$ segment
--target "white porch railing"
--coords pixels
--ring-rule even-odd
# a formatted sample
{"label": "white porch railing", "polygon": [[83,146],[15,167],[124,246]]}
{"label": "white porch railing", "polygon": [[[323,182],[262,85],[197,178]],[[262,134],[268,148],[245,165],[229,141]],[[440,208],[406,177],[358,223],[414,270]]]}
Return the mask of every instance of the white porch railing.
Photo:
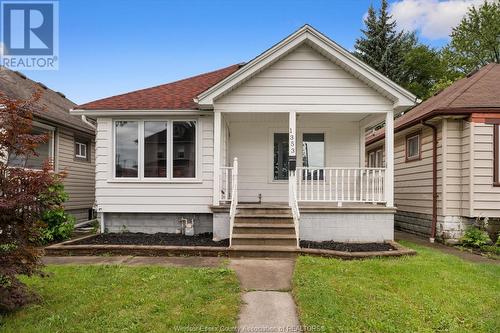
{"label": "white porch railing", "polygon": [[234,161],[232,166],[226,166],[220,167],[219,177],[220,191],[220,203],[230,203],[232,199],[232,188],[233,184],[234,166]]}
{"label": "white porch railing", "polygon": [[300,249],[300,231],[299,227],[300,217],[300,213],[298,205],[297,196],[296,172],[290,170],[289,177],[289,205],[291,209],[294,223],[295,231],[297,242],[296,246]]}
{"label": "white porch railing", "polygon": [[232,244],[232,239],[234,223],[236,212],[238,200],[238,159],[234,158],[232,170],[231,175],[231,181],[230,204],[230,226],[229,245],[231,248]]}
{"label": "white porch railing", "polygon": [[342,168],[326,167],[322,168],[306,167],[297,167],[296,176],[296,196],[298,202],[337,202],[340,207],[343,202],[374,203],[384,203],[385,199],[384,186],[386,173],[384,168]]}

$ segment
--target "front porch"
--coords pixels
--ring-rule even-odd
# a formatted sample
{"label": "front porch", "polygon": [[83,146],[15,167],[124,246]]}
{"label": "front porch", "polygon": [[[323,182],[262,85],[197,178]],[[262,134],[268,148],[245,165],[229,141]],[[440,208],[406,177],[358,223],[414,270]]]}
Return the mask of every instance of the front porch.
{"label": "front porch", "polygon": [[[392,178],[393,171],[392,163],[380,168],[368,168],[365,164],[365,149],[364,140],[366,128],[389,118],[392,124],[392,112],[354,113],[216,113],[214,121],[214,171],[215,169],[213,202],[215,206],[232,201],[233,166],[234,160],[238,159],[237,191],[239,203],[259,203],[290,202],[295,194],[297,202],[319,202],[336,204],[340,207],[348,203],[359,203],[382,204],[393,207]],[[387,144],[385,154],[386,160],[391,161],[390,156],[393,155],[392,144]],[[392,135],[388,134],[386,140],[392,140]],[[386,130],[390,132],[390,123]]]}
{"label": "front porch", "polygon": [[[386,130],[392,130],[393,112],[355,113],[261,113],[215,113],[214,154],[214,237],[218,239],[230,238],[231,246],[248,245],[260,246],[273,244],[299,247],[299,240],[323,241],[330,240],[341,242],[381,242],[393,240],[393,178],[392,165],[370,168],[365,166],[364,136],[366,127],[385,120],[389,123]],[[269,225],[277,211],[293,225],[292,238],[283,240],[284,236],[274,236],[276,231],[261,225]],[[238,233],[245,229],[235,226],[235,220],[241,222],[250,211],[252,215],[252,230],[248,229],[243,236]],[[387,144],[386,156],[393,155],[392,144]],[[385,138],[393,140],[390,132]]]}

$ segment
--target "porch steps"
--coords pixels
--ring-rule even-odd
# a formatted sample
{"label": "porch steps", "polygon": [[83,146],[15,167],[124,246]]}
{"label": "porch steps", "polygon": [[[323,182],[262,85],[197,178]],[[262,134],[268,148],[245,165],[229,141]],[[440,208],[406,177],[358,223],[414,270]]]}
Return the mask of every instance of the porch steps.
{"label": "porch steps", "polygon": [[292,215],[289,207],[282,205],[238,205],[233,230],[231,255],[239,257],[290,257],[296,255],[296,238]]}

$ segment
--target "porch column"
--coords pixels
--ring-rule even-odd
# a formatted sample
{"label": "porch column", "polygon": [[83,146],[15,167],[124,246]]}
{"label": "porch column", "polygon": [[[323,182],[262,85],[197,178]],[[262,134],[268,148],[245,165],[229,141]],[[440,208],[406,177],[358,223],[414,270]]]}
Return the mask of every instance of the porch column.
{"label": "porch column", "polygon": [[365,157],[366,151],[365,140],[365,136],[366,126],[361,125],[359,128],[359,166],[360,168],[364,168],[365,166]]}
{"label": "porch column", "polygon": [[296,161],[296,111],[290,111],[289,114],[289,172],[289,205],[292,206],[292,201],[293,191],[292,182],[295,181]]}
{"label": "porch column", "polygon": [[214,137],[214,145],[213,154],[214,152],[213,161],[213,205],[218,206],[220,202],[220,168],[221,146],[221,132],[222,134],[221,127],[222,121],[221,112],[214,110],[214,129],[213,133]]}
{"label": "porch column", "polygon": [[394,115],[392,111],[386,113],[385,130],[385,165],[386,163],[385,189],[386,207],[394,207]]}

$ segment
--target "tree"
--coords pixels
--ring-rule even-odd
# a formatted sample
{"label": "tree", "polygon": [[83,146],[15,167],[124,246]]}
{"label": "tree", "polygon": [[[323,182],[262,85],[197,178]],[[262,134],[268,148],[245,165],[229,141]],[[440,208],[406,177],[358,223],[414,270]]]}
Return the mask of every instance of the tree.
{"label": "tree", "polygon": [[404,45],[410,42],[411,34],[396,31],[396,23],[388,12],[388,5],[387,0],[383,0],[378,15],[372,5],[369,7],[367,16],[364,21],[366,28],[362,30],[364,36],[356,40],[354,54],[360,59],[389,78],[396,82],[400,81],[402,76],[401,67],[404,62]]}
{"label": "tree", "polygon": [[50,209],[54,201],[54,192],[49,189],[63,180],[64,174],[57,174],[52,172],[50,163],[46,162],[41,170],[32,170],[20,167],[9,167],[8,162],[9,156],[14,156],[27,158],[36,154],[35,148],[48,139],[46,135],[32,135],[32,128],[33,111],[40,96],[40,92],[36,92],[30,99],[24,100],[12,99],[0,94],[0,312],[12,311],[35,299],[36,295],[30,292],[24,284],[17,279],[17,275],[22,274],[29,275],[40,273],[41,264],[39,259],[43,251],[37,247],[38,243],[40,227],[39,221],[42,213]]}
{"label": "tree", "polygon": [[467,74],[491,62],[500,63],[500,2],[496,1],[485,2],[478,8],[472,6],[457,27],[453,28],[451,35],[451,40],[443,52],[446,60],[449,64],[449,71],[453,73],[457,72],[463,75]]}
{"label": "tree", "polygon": [[423,44],[419,43],[415,34],[413,32],[404,46],[404,60],[401,66],[401,75],[400,84],[421,99],[425,99],[431,96],[434,92],[434,88],[438,82],[442,80],[446,72],[446,67],[441,55],[440,51]]}

